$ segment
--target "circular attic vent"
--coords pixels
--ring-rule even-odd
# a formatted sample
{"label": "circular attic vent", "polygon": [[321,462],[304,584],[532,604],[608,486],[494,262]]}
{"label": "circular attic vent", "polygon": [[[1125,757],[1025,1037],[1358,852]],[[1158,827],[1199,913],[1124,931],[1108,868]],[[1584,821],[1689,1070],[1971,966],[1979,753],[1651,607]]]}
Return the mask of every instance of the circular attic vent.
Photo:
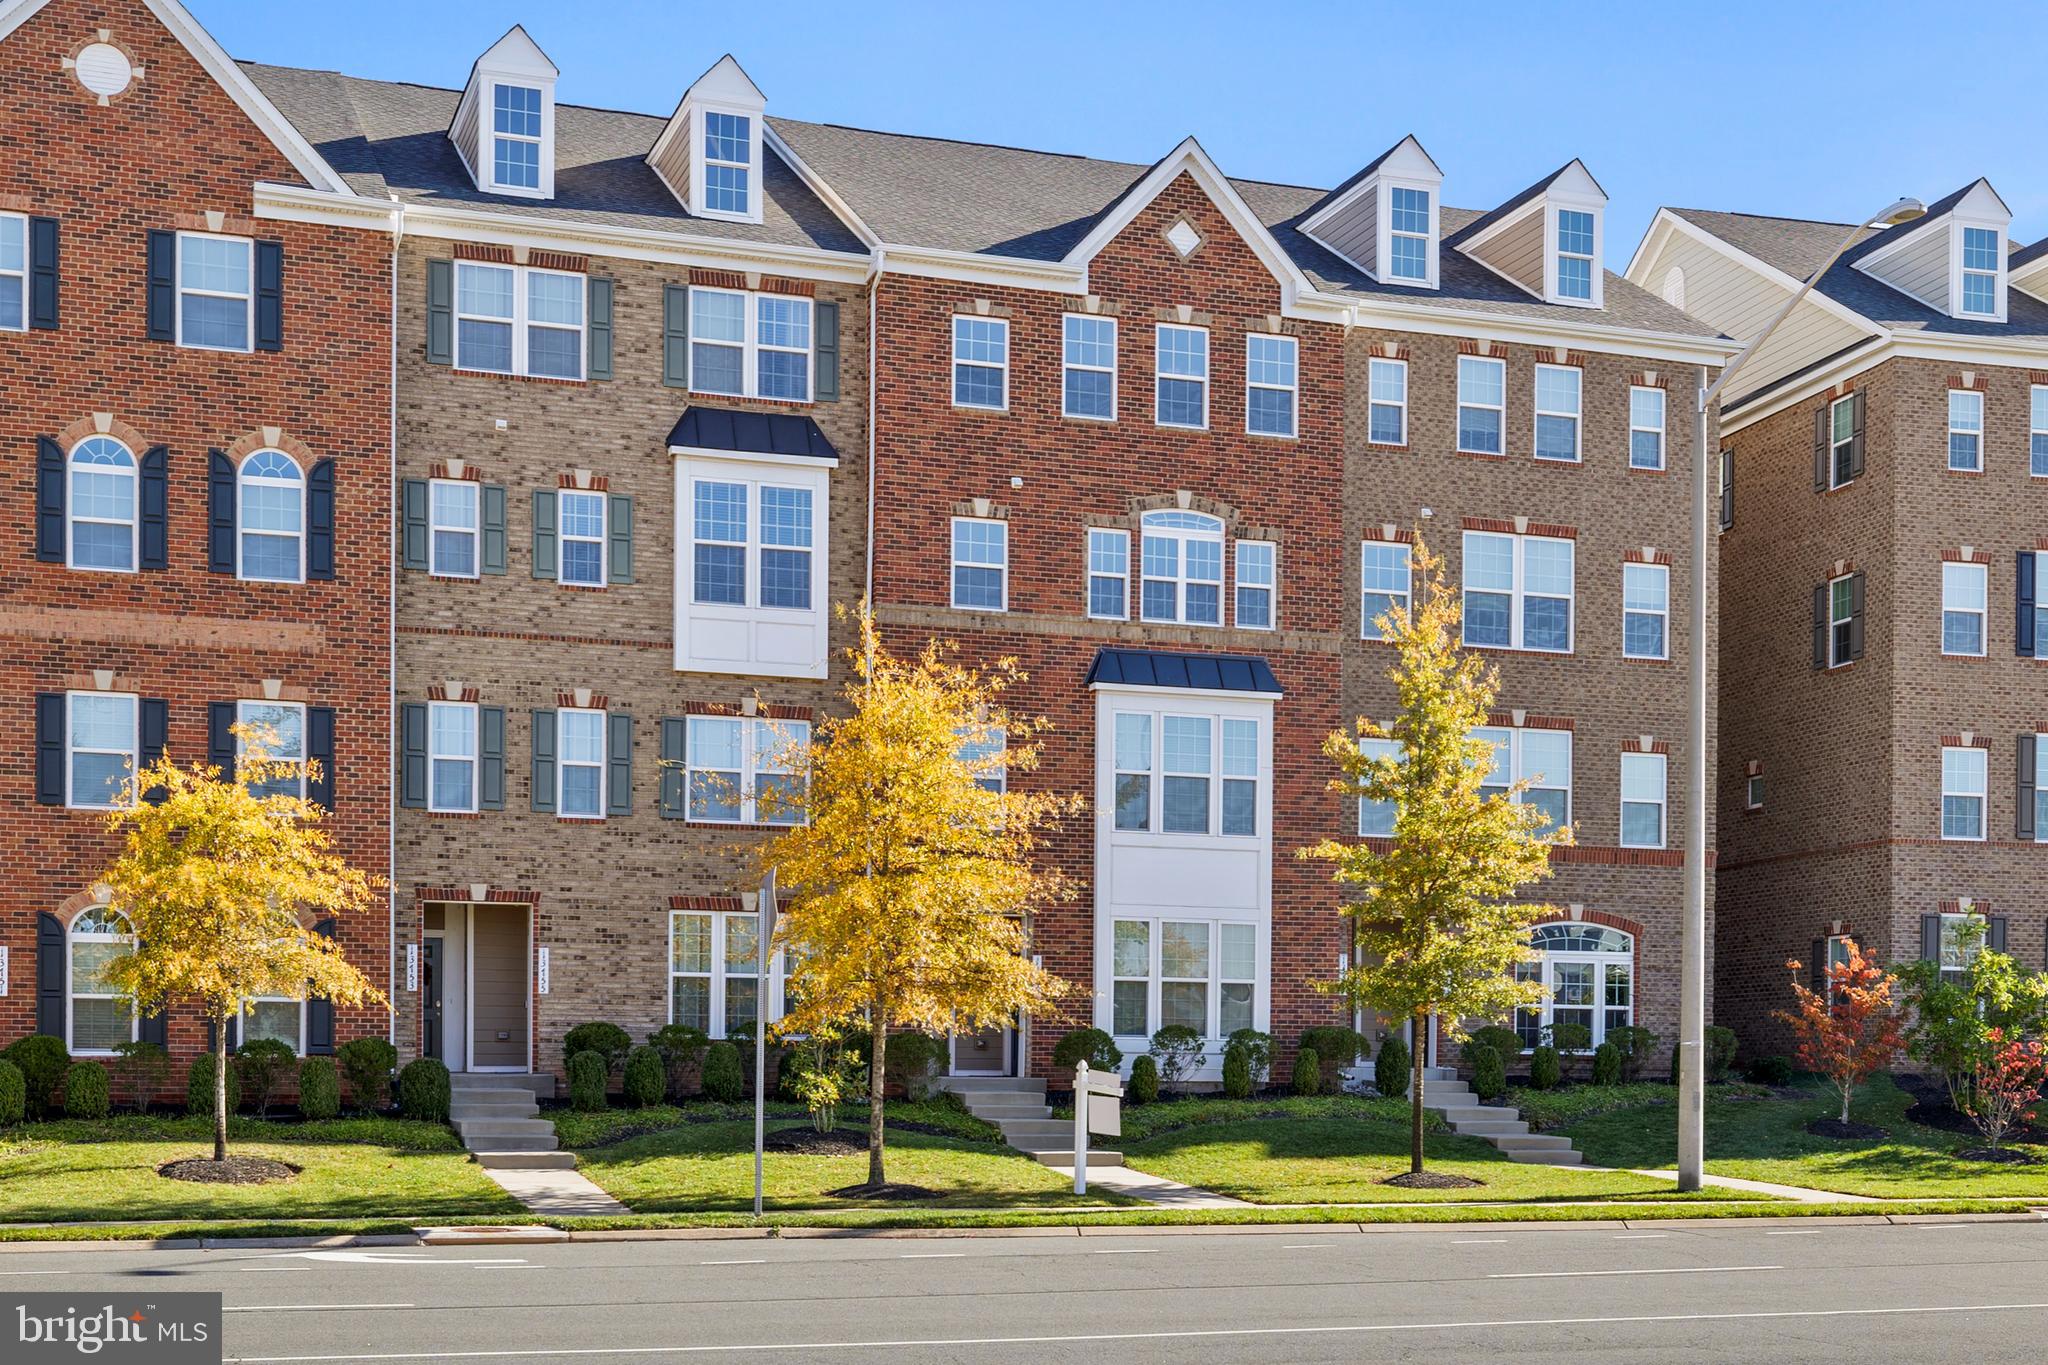
{"label": "circular attic vent", "polygon": [[108,42],[94,42],[83,48],[75,59],[75,75],[82,86],[102,100],[124,93],[132,83],[134,71],[128,56],[119,48]]}

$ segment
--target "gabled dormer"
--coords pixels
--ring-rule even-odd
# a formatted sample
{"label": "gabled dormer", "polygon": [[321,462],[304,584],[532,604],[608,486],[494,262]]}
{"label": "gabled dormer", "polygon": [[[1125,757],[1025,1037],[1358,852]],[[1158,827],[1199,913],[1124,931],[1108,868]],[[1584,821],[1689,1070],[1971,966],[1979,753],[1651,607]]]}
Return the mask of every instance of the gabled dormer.
{"label": "gabled dormer", "polygon": [[1595,308],[1604,306],[1604,211],[1608,197],[1581,161],[1576,159],[1458,232],[1454,246],[1543,301],[1568,306]]}
{"label": "gabled dormer", "polygon": [[1904,226],[1888,229],[1860,245],[1851,259],[1855,268],[1959,321],[2005,321],[2007,316],[2008,254],[2007,234],[2013,214],[1987,180],[1981,178],[1932,205],[1923,217]]}
{"label": "gabled dormer", "polygon": [[515,25],[476,61],[447,134],[480,191],[540,199],[552,199],[554,192],[556,67],[521,26]]}
{"label": "gabled dormer", "polygon": [[758,223],[762,217],[763,126],[766,98],[729,53],[692,84],[645,160],[692,216]]}
{"label": "gabled dormer", "polygon": [[1439,231],[1443,172],[1413,135],[1409,135],[1330,193],[1303,222],[1302,229],[1309,236],[1380,283],[1434,289],[1439,285]]}

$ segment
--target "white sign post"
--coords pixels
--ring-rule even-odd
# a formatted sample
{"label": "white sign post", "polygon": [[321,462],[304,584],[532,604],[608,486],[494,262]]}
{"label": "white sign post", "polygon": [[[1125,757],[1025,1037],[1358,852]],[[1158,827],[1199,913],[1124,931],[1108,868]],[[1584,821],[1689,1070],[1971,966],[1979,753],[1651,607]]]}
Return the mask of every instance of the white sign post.
{"label": "white sign post", "polygon": [[766,874],[758,894],[757,961],[757,1040],[755,1074],[755,1143],[754,1218],[761,1217],[763,1200],[763,1170],[765,1135],[765,1092],[766,1005],[768,1000],[768,964],[778,911],[775,873],[772,868]]}
{"label": "white sign post", "polygon": [[1114,1072],[1094,1073],[1083,1060],[1075,1069],[1074,1191],[1079,1195],[1087,1192],[1087,1157],[1091,1132],[1107,1136],[1120,1136],[1120,1102],[1124,1092],[1120,1077]]}

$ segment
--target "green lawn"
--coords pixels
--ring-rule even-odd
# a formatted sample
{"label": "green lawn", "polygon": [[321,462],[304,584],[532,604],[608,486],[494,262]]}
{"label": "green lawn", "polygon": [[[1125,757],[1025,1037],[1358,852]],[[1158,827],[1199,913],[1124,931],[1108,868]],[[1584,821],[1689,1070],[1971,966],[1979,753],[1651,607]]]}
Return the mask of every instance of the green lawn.
{"label": "green lawn", "polygon": [[[1984,1145],[1976,1136],[1929,1129],[1905,1119],[1913,1099],[1882,1076],[1859,1090],[1852,1112],[1854,1119],[1888,1129],[1888,1139],[1848,1141],[1811,1136],[1803,1128],[1815,1117],[1835,1117],[1839,1101],[1816,1085],[1796,1100],[1712,1098],[1707,1108],[1706,1171],[1713,1174],[1887,1198],[1957,1198],[2048,1195],[2048,1165],[2012,1166],[1955,1159],[1954,1151]],[[1669,1169],[1675,1161],[1675,1110],[1665,1106],[1618,1110],[1591,1117],[1564,1130],[1592,1163],[1640,1169]],[[2048,1148],[2026,1148],[2036,1154],[2048,1158]]]}
{"label": "green lawn", "polygon": [[[1133,1168],[1257,1203],[1429,1202],[1467,1200],[1677,1199],[1673,1183],[1625,1173],[1606,1173],[1512,1162],[1479,1139],[1434,1134],[1424,1140],[1427,1168],[1485,1182],[1481,1186],[1461,1189],[1410,1189],[1379,1183],[1409,1168],[1409,1133],[1406,1124],[1371,1118],[1278,1118],[1186,1127],[1124,1147],[1126,1160]],[[1715,1191],[1703,1191],[1704,1198],[1722,1197]]]}
{"label": "green lawn", "polygon": [[[586,1113],[567,1109],[547,1111],[563,1148],[591,1149],[645,1134],[693,1124],[752,1122],[753,1106],[751,1100],[733,1104],[694,1098],[685,1105],[661,1105],[644,1108],[616,1108]],[[961,1106],[938,1099],[914,1102],[893,1099],[887,1103],[888,1124],[911,1123],[943,1130],[944,1134],[972,1142],[1001,1143],[1001,1132],[996,1125],[973,1117]],[[809,1120],[804,1105],[771,1099],[765,1108],[768,1120]],[[840,1126],[865,1132],[867,1110],[864,1102],[839,1109]]]}
{"label": "green lawn", "polygon": [[[645,1213],[750,1210],[753,1190],[753,1129],[749,1122],[695,1122],[578,1152],[581,1172],[635,1211]],[[891,1183],[922,1186],[935,1194],[917,1208],[1049,1206],[1119,1202],[1093,1193],[1084,1200],[1073,1195],[1070,1181],[1025,1156],[998,1145],[894,1131],[887,1138],[886,1175]],[[824,1156],[769,1152],[764,1160],[765,1207],[782,1210],[873,1208],[874,1201],[836,1199],[826,1192],[866,1181],[867,1157],[865,1153]],[[807,1124],[777,1121],[769,1129],[802,1128]],[[842,1123],[841,1128],[861,1132],[859,1126]]]}
{"label": "green lawn", "polygon": [[0,1222],[213,1218],[472,1217],[517,1212],[521,1208],[470,1161],[453,1132],[444,1125],[385,1119],[349,1119],[288,1125],[239,1116],[231,1121],[229,1153],[271,1157],[303,1168],[288,1182],[257,1185],[210,1185],[166,1179],[155,1168],[170,1160],[211,1155],[211,1122],[205,1119],[122,1116],[102,1121],[62,1121],[0,1129]]}
{"label": "green lawn", "polygon": [[[1405,1134],[1410,1111],[1407,1100],[1338,1095],[1308,1097],[1285,1095],[1232,1100],[1216,1095],[1195,1095],[1142,1105],[1124,1104],[1121,1111],[1122,1136],[1114,1146],[1130,1147],[1182,1129],[1262,1119],[1359,1119],[1401,1124]],[[1425,1119],[1431,1131],[1445,1130],[1438,1115],[1428,1114]],[[1072,1119],[1071,1104],[1055,1109],[1055,1117]]]}

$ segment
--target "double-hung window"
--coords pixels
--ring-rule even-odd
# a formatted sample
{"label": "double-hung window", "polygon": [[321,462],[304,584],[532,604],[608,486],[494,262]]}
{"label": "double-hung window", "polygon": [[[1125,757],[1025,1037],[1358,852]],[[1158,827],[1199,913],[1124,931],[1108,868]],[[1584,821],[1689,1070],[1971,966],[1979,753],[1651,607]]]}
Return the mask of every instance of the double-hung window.
{"label": "double-hung window", "polygon": [[1113,921],[1111,1030],[1119,1038],[1146,1038],[1156,1027],[1179,1026],[1190,1028],[1205,1039],[1227,1038],[1232,1032],[1252,1026],[1257,975],[1257,930],[1251,922],[1120,919]]}
{"label": "double-hung window", "polygon": [[1254,434],[1294,437],[1297,429],[1298,352],[1296,338],[1259,333],[1247,334],[1247,353],[1246,430]]}
{"label": "double-hung window", "polygon": [[240,1023],[242,1042],[270,1040],[284,1043],[295,1053],[303,1053],[305,1003],[303,999],[286,996],[256,996],[242,1001]]}
{"label": "double-hung window", "polygon": [[126,918],[106,906],[96,906],[75,918],[68,933],[67,956],[68,1049],[73,1053],[106,1054],[136,1038],[136,1018],[132,1001],[119,993],[104,975],[110,961],[132,951],[134,939]]}
{"label": "double-hung window", "polygon": [[1621,845],[1626,847],[1663,848],[1666,842],[1667,757],[1656,753],[1623,753],[1621,761]]}
{"label": "double-hung window", "polygon": [[493,129],[492,176],[494,185],[504,188],[536,190],[540,185],[542,114],[542,92],[538,88],[499,83],[493,86]]}
{"label": "double-hung window", "polygon": [[1063,411],[1064,417],[1112,421],[1116,418],[1117,323],[1115,318],[1086,314],[1065,314],[1063,320]]}
{"label": "double-hung window", "polygon": [[253,242],[247,238],[185,232],[177,235],[177,343],[186,347],[232,351],[251,350],[254,314]]}
{"label": "double-hung window", "polygon": [[1962,227],[1961,309],[1963,313],[1980,316],[1996,316],[1998,312],[1997,288],[2001,234],[1994,228]]}
{"label": "double-hung window", "polygon": [[751,170],[752,132],[750,116],[714,111],[704,111],[704,210],[710,213],[747,217],[751,211]]}
{"label": "double-hung window", "polygon": [[1832,668],[1851,663],[1854,657],[1854,575],[1845,575],[1830,581],[1828,588],[1829,617],[1828,622],[1828,666]]}
{"label": "double-hung window", "polygon": [[66,748],[67,806],[106,809],[122,804],[124,785],[139,766],[138,701],[135,695],[93,692],[67,693]]}
{"label": "double-hung window", "polygon": [[1534,377],[1535,405],[1535,458],[1576,463],[1580,458],[1580,434],[1582,398],[1582,373],[1577,367],[1537,365]]}
{"label": "double-hung window", "polygon": [[460,261],[456,262],[456,326],[455,367],[466,370],[550,378],[583,379],[586,276],[568,272]]}
{"label": "double-hung window", "polygon": [[138,472],[135,457],[122,442],[108,436],[91,436],[79,442],[70,453],[68,476],[68,564],[72,569],[129,572],[137,568],[138,504]]}
{"label": "double-hung window", "polygon": [[557,812],[562,819],[603,820],[606,809],[606,758],[607,712],[602,710],[564,707],[557,710]]}
{"label": "double-hung window", "polygon": [[1508,794],[1515,782],[1529,782],[1515,798],[1518,804],[1533,805],[1543,810],[1546,830],[1566,825],[1571,819],[1572,757],[1572,732],[1568,730],[1498,727],[1482,727],[1473,731],[1474,738],[1483,738],[1493,746],[1492,762],[1481,793],[1490,796]]}
{"label": "double-hung window", "polygon": [[2048,385],[2035,384],[2030,387],[2029,451],[2030,455],[2030,474],[2034,477],[2048,477]]}
{"label": "double-hung window", "polygon": [[476,704],[440,701],[429,703],[429,810],[443,812],[475,812],[478,808],[477,789],[479,712]]}
{"label": "double-hung window", "polygon": [[1662,388],[1646,386],[1631,386],[1630,394],[1629,466],[1636,469],[1659,470],[1665,468],[1666,392]]}
{"label": "double-hung window", "polygon": [[1258,719],[1145,712],[1117,712],[1114,717],[1115,827],[1120,831],[1171,834],[1257,836],[1262,747]]}
{"label": "double-hung window", "polygon": [[1413,583],[1410,545],[1401,542],[1365,541],[1361,543],[1361,638],[1371,640],[1390,638],[1378,623],[1381,617],[1405,617],[1410,609]]}
{"label": "double-hung window", "polygon": [[1476,646],[1567,653],[1573,648],[1574,542],[1570,539],[1467,531],[1464,536],[1464,644]]}
{"label": "double-hung window", "polygon": [[1235,546],[1236,581],[1235,586],[1235,622],[1239,629],[1271,630],[1275,627],[1275,599],[1277,586],[1276,545],[1272,542],[1238,540]]}
{"label": "double-hung window", "polygon": [[977,786],[994,795],[1003,795],[1007,790],[1007,731],[1000,727],[984,727],[978,735],[972,731],[963,732],[956,753],[957,759],[973,768]]}
{"label": "double-hung window", "polygon": [[701,604],[809,610],[813,600],[813,498],[812,489],[699,478],[693,485],[692,601]]}
{"label": "double-hung window", "polygon": [[1988,755],[1984,748],[1960,746],[1943,746],[1941,753],[1942,795],[1941,818],[1941,836],[1943,840],[1982,841],[1985,837]]}
{"label": "double-hung window", "polygon": [[607,511],[608,496],[604,493],[560,488],[557,492],[558,554],[558,582],[574,586],[601,587],[606,583]]}
{"label": "double-hung window", "polygon": [[808,781],[800,756],[810,737],[809,721],[699,715],[688,717],[686,736],[686,784],[688,820],[701,823],[751,823],[793,825],[802,823],[801,801]]}
{"label": "double-hung window", "polygon": [[2048,735],[2037,733],[2034,737],[2034,770],[2032,775],[2035,837],[2037,842],[2048,843]]}
{"label": "double-hung window", "polygon": [[957,517],[952,520],[951,604],[955,609],[993,611],[1007,611],[1007,524],[999,520]]}
{"label": "double-hung window", "polygon": [[812,300],[798,296],[695,287],[691,289],[690,388],[701,393],[804,402],[811,400],[814,345]]}
{"label": "double-hung window", "polygon": [[1162,324],[1157,327],[1155,353],[1156,364],[1155,419],[1158,425],[1204,430],[1208,424],[1209,336],[1205,328]]}
{"label": "double-hung window", "polygon": [[1985,654],[1988,580],[1988,565],[1975,563],[1943,562],[1942,569],[1942,649],[1943,654],[1981,656]]}
{"label": "double-hung window", "polygon": [[1972,965],[1985,946],[1985,923],[1979,916],[1961,913],[1945,913],[1940,915],[1937,948],[1940,976],[1944,985],[1966,986]]}
{"label": "double-hung window", "polygon": [[1406,446],[1408,362],[1396,359],[1372,358],[1369,362],[1369,408],[1368,441],[1376,445]]}
{"label": "double-hung window", "polygon": [[245,701],[237,703],[237,720],[246,731],[236,736],[238,766],[247,756],[252,739],[262,748],[269,771],[262,779],[245,782],[251,794],[260,798],[280,795],[303,798],[306,794],[305,706],[297,702]]}
{"label": "double-hung window", "polygon": [[[1397,805],[1392,801],[1375,800],[1360,796],[1359,801],[1359,834],[1366,837],[1391,837],[1396,833]],[[1360,755],[1369,759],[1398,759],[1402,753],[1398,741],[1382,738],[1364,738],[1357,741]]]}
{"label": "double-hung window", "polygon": [[1220,518],[1190,511],[1171,510],[1145,513],[1141,525],[1141,618],[1146,621],[1206,625],[1222,625],[1222,578],[1224,525]]}
{"label": "double-hung window", "polygon": [[479,576],[480,484],[465,480],[437,480],[429,483],[430,572],[434,576],[472,578]]}
{"label": "double-hung window", "polygon": [[1009,368],[1009,325],[1007,320],[971,315],[954,315],[953,321],[953,406],[997,410],[1007,410]]}
{"label": "double-hung window", "polygon": [[1982,447],[1984,418],[1984,394],[1974,390],[1949,390],[1948,395],[1948,468],[1953,471],[1978,473],[1983,471]]}
{"label": "double-hung window", "polygon": [[1428,251],[1431,215],[1429,191],[1417,188],[1390,185],[1388,202],[1389,216],[1389,257],[1387,274],[1391,280],[1427,282],[1429,276]]}
{"label": "double-hung window", "polygon": [[295,583],[304,580],[306,485],[297,463],[280,451],[266,449],[251,453],[240,466],[237,493],[238,536],[236,545],[241,579]]}
{"label": "double-hung window", "polygon": [[1632,658],[1663,659],[1668,657],[1669,566],[1631,562],[1624,565],[1623,575],[1624,603],[1624,656]]}
{"label": "double-hung window", "polygon": [[1556,263],[1557,293],[1562,298],[1590,301],[1594,298],[1595,242],[1595,219],[1593,213],[1579,210],[1559,209],[1556,215]]}
{"label": "double-hung window", "polygon": [[[759,916],[739,911],[717,912],[674,911],[670,921],[670,1022],[700,1030],[709,1037],[753,1040],[760,1006]],[[767,977],[769,1019],[781,1018],[793,961],[787,952],[771,957]]]}
{"label": "double-hung window", "polygon": [[1129,532],[1117,529],[1091,528],[1088,532],[1087,615],[1094,619],[1123,620],[1128,618],[1129,550]]}
{"label": "double-hung window", "polygon": [[1852,394],[1835,401],[1830,407],[1829,426],[1830,456],[1830,487],[1840,487],[1854,478],[1855,418],[1856,395]]}
{"label": "double-hung window", "polygon": [[1765,803],[1765,782],[1762,773],[1752,773],[1747,776],[1745,787],[1745,808],[1751,810],[1762,809]]}
{"label": "double-hung window", "polygon": [[0,331],[25,331],[27,316],[27,275],[28,271],[27,220],[23,215],[0,214]]}
{"label": "double-hung window", "polygon": [[1498,455],[1504,454],[1505,360],[1484,357],[1459,356],[1457,378],[1458,423],[1457,450],[1462,453]]}

